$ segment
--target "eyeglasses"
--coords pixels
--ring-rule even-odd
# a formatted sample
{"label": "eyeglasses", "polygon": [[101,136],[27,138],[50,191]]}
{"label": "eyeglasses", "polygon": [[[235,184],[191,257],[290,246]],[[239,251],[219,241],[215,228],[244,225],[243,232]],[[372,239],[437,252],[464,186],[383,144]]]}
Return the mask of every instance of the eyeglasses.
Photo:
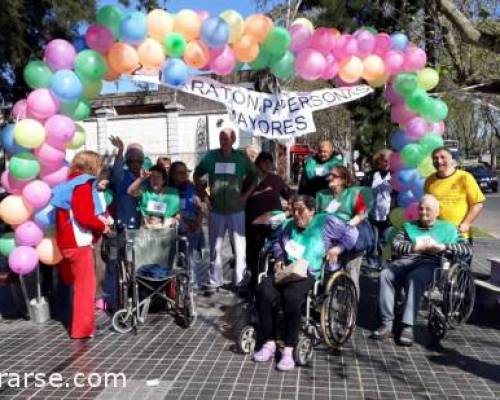
{"label": "eyeglasses", "polygon": [[328,175],[330,178],[342,178],[342,176],[337,174],[331,173]]}

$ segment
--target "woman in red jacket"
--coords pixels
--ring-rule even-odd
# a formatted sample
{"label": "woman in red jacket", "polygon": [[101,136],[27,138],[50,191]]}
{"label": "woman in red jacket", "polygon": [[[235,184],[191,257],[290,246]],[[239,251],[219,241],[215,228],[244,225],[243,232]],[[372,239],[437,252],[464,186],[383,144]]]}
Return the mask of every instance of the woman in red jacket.
{"label": "woman in red jacket", "polygon": [[56,207],[56,237],[58,246],[63,256],[59,269],[63,282],[73,286],[72,313],[69,331],[72,339],[80,339],[93,337],[95,330],[95,317],[94,313],[95,301],[95,270],[93,256],[92,245],[101,234],[109,232],[109,227],[106,223],[106,218],[102,216],[103,210],[96,188],[96,178],[101,170],[102,162],[100,155],[92,151],[80,151],[74,158],[71,164],[68,181],[55,187],[53,191],[52,205]]}

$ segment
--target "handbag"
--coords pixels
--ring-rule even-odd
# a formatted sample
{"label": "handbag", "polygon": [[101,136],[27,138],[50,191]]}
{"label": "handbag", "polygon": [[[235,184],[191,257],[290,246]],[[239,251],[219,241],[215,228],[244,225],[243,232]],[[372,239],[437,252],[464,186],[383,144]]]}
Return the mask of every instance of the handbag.
{"label": "handbag", "polygon": [[275,283],[280,284],[291,282],[294,282],[306,279],[308,275],[308,263],[305,259],[300,259],[284,267],[283,271],[280,271],[274,274]]}

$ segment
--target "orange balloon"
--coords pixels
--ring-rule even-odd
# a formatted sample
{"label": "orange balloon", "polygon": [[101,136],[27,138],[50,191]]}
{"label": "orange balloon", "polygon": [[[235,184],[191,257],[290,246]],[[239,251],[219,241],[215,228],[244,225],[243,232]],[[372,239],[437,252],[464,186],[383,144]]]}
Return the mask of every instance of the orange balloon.
{"label": "orange balloon", "polygon": [[245,34],[235,43],[233,44],[232,48],[236,57],[238,61],[245,62],[251,62],[255,60],[258,56],[259,52],[259,46],[257,42],[253,36],[249,34]]}
{"label": "orange balloon", "polygon": [[55,238],[43,238],[36,247],[36,251],[40,261],[47,265],[54,265],[60,262],[63,258],[61,253],[59,249]]}
{"label": "orange balloon", "polygon": [[121,74],[121,73],[113,69],[110,62],[109,57],[108,55],[106,56],[107,60],[107,64],[108,66],[107,71],[103,79],[110,82],[114,81],[120,78]]}
{"label": "orange balloon", "polygon": [[183,57],[186,64],[196,69],[204,68],[208,63],[210,59],[210,51],[206,44],[200,40],[194,40],[187,43],[184,53]]}
{"label": "orange balloon", "polygon": [[139,67],[139,58],[136,49],[129,45],[121,42],[116,42],[110,49],[108,53],[108,57],[111,67],[116,71],[120,73],[130,74]]}
{"label": "orange balloon", "polygon": [[158,42],[162,42],[167,34],[173,31],[174,19],[172,15],[161,9],[155,9],[150,12],[147,16],[147,27],[149,36],[158,41]]}
{"label": "orange balloon", "polygon": [[272,19],[264,15],[260,14],[253,14],[246,18],[244,28],[244,35],[247,34],[253,36],[258,43],[261,43],[265,41],[269,33],[273,27],[273,23]]}
{"label": "orange balloon", "polygon": [[387,83],[389,76],[385,74],[382,75],[382,76],[374,80],[369,80],[368,83],[371,87],[377,88],[382,87]]}
{"label": "orange balloon", "polygon": [[190,41],[198,38],[201,27],[202,22],[200,18],[197,13],[192,10],[187,9],[183,9],[175,16],[174,21],[174,31],[178,32],[183,34],[186,41]]}
{"label": "orange balloon", "polygon": [[137,49],[137,53],[139,58],[140,63],[146,68],[159,70],[164,61],[166,57],[164,53],[162,45],[154,39],[148,38],[141,43]]}
{"label": "orange balloon", "polygon": [[10,225],[18,225],[23,223],[30,219],[34,212],[34,208],[20,195],[10,195],[4,198],[0,204],[0,218],[5,222]]}
{"label": "orange balloon", "polygon": [[335,28],[331,28],[332,33],[335,38],[337,38],[341,36],[341,32],[337,29]]}
{"label": "orange balloon", "polygon": [[363,72],[362,76],[365,80],[370,81],[374,81],[380,79],[384,75],[385,69],[384,63],[380,56],[374,55],[370,55],[363,59]]}
{"label": "orange balloon", "polygon": [[361,76],[363,72],[363,63],[359,58],[355,56],[350,57],[346,58],[341,61],[339,67],[339,71],[338,75],[343,81],[347,83],[351,83],[357,81]]}

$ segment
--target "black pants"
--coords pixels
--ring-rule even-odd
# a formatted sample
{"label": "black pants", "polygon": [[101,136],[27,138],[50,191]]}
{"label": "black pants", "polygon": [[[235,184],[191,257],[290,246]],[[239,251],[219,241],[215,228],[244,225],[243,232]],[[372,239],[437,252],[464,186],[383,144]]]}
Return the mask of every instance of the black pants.
{"label": "black pants", "polygon": [[277,315],[281,305],[283,307],[284,315],[284,327],[283,338],[285,346],[292,347],[297,343],[299,332],[303,305],[306,300],[308,291],[313,287],[315,280],[310,277],[304,280],[276,285],[272,277],[268,277],[261,282],[257,289],[257,306],[259,321],[259,343],[264,343],[269,340],[277,339],[276,328]]}
{"label": "black pants", "polygon": [[247,223],[246,228],[246,260],[247,268],[251,273],[251,282],[250,286],[251,290],[255,290],[259,272],[258,266],[260,253],[267,239],[271,236],[272,232],[271,227],[259,225],[254,225]]}

